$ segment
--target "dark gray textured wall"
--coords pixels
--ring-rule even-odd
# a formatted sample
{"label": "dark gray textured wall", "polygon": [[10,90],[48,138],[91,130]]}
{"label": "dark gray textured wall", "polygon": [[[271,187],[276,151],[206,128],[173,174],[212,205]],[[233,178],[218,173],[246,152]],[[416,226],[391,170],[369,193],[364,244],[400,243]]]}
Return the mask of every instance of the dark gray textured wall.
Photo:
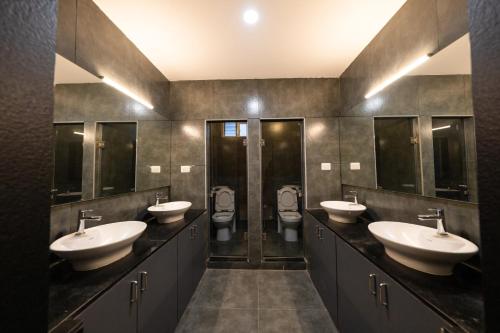
{"label": "dark gray textured wall", "polygon": [[[319,201],[340,198],[340,165],[338,141],[339,126],[336,118],[340,113],[341,107],[339,79],[282,79],[183,81],[171,82],[170,110],[173,121],[172,130],[172,197],[176,199],[184,199],[192,201],[196,207],[205,207],[205,120],[229,119],[288,118],[292,117],[305,118],[306,162],[306,195],[308,207],[319,207]],[[190,174],[180,174],[180,165],[194,165]],[[320,171],[321,162],[332,163],[332,171]],[[253,155],[249,154],[251,162]],[[325,144],[326,139],[330,144]]]}
{"label": "dark gray textured wall", "polygon": [[500,1],[469,0],[470,31],[472,55],[472,84],[474,109],[476,118],[477,138],[478,174],[480,227],[482,248],[481,249],[483,278],[483,290],[485,309],[486,332],[500,332],[500,321],[498,317],[500,310],[500,262],[498,258],[500,233],[500,226],[498,219],[500,188],[500,176],[497,169],[500,164],[500,92],[498,85],[500,73]]}
{"label": "dark gray textured wall", "polygon": [[0,327],[2,332],[45,332],[47,327],[48,272],[49,213],[50,200],[49,196],[51,167],[52,107],[52,99],[57,5],[55,0],[26,1],[4,0],[0,2],[0,124],[1,155],[5,157],[0,165],[0,224],[2,231],[0,235],[2,298],[0,305]]}

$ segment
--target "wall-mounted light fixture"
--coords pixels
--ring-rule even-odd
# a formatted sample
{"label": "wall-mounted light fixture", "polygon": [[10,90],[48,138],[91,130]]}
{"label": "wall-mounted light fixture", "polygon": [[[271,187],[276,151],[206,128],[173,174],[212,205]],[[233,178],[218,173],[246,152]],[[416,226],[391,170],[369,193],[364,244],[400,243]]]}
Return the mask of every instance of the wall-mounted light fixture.
{"label": "wall-mounted light fixture", "polygon": [[434,128],[432,128],[432,131],[434,131],[446,129],[451,128],[451,125],[447,125],[445,126]]}
{"label": "wall-mounted light fixture", "polygon": [[433,54],[427,54],[416,59],[412,62],[403,68],[395,74],[382,82],[382,83],[371,90],[365,95],[365,98],[368,99],[396,81],[410,72],[427,61]]}
{"label": "wall-mounted light fixture", "polygon": [[73,133],[77,135],[85,136],[83,135],[86,135],[82,132],[74,131]]}
{"label": "wall-mounted light fixture", "polygon": [[106,77],[101,77],[102,81],[112,87],[116,89],[126,95],[130,97],[139,103],[151,110],[154,109],[154,106],[138,96],[119,84],[112,80]]}

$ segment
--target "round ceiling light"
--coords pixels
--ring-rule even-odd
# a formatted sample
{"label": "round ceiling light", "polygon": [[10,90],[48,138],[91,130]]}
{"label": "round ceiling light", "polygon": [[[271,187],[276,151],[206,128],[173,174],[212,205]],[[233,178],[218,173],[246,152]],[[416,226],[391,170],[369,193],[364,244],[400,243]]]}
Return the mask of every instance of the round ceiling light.
{"label": "round ceiling light", "polygon": [[243,19],[247,24],[252,25],[258,22],[259,18],[259,14],[256,10],[252,9],[249,9],[245,11],[243,15]]}

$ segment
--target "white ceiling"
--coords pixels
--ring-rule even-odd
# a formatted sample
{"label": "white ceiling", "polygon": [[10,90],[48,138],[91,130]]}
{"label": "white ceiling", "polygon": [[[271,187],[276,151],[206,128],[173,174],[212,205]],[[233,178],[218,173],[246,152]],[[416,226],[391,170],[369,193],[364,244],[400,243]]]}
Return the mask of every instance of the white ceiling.
{"label": "white ceiling", "polygon": [[66,84],[89,83],[97,83],[102,81],[97,77],[63,57],[56,53],[55,66],[54,81],[54,85],[59,84]]}
{"label": "white ceiling", "polygon": [[438,75],[471,74],[471,55],[469,34],[468,33],[454,42],[430,58],[427,62],[410,73],[410,75]]}
{"label": "white ceiling", "polygon": [[[93,0],[169,80],[229,79],[240,78],[338,77],[407,0],[140,0]],[[259,22],[253,26],[245,24],[242,19],[244,9],[256,9],[260,16]]]}

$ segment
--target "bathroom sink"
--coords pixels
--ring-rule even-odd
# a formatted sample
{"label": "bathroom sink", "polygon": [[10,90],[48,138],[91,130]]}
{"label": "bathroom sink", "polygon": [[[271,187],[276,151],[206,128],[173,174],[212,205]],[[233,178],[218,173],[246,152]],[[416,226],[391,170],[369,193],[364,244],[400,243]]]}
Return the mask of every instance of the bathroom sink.
{"label": "bathroom sink", "polygon": [[126,221],[120,222],[112,223],[86,229],[84,233],[80,235],[73,233],[60,238],[53,242],[50,246],[50,250],[62,258],[69,260],[76,271],[86,271],[96,269],[112,263],[124,257],[132,251],[132,246],[135,240],[137,240],[146,228],[146,223],[138,221]]}
{"label": "bathroom sink", "polygon": [[172,202],[162,203],[162,204],[151,206],[148,209],[149,212],[156,217],[159,223],[170,223],[179,221],[183,219],[186,211],[191,207],[192,203],[187,201],[174,201]]}
{"label": "bathroom sink", "polygon": [[366,209],[365,205],[357,204],[352,202],[344,201],[324,201],[319,204],[328,214],[330,219],[337,222],[346,223],[355,223],[358,216],[362,214]]}
{"label": "bathroom sink", "polygon": [[384,246],[386,254],[393,259],[402,264],[411,268],[427,273],[435,275],[451,275],[453,270],[454,265],[471,257],[478,252],[478,247],[473,243],[461,237],[449,233],[446,235],[439,235],[436,229],[413,224],[397,222],[382,221],[370,223],[368,227],[370,231]]}

